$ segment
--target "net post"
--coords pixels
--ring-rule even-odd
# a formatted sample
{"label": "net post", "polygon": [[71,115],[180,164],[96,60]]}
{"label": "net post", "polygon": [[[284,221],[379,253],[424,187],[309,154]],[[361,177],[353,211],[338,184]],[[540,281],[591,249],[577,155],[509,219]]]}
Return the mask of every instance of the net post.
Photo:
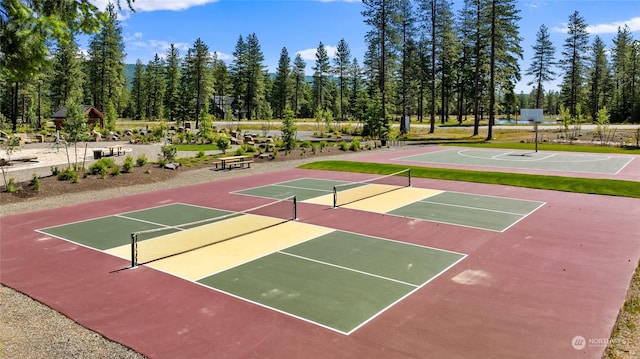
{"label": "net post", "polygon": [[293,220],[297,220],[297,198],[294,194],[293,199]]}
{"label": "net post", "polygon": [[337,206],[337,190],[336,186],[333,186],[333,208],[336,208]]}
{"label": "net post", "polygon": [[137,234],[135,233],[131,233],[131,267],[133,268],[137,267],[138,264],[137,259]]}
{"label": "net post", "polygon": [[409,168],[408,171],[408,183],[410,188],[412,184],[411,181],[412,180],[411,173],[411,168]]}

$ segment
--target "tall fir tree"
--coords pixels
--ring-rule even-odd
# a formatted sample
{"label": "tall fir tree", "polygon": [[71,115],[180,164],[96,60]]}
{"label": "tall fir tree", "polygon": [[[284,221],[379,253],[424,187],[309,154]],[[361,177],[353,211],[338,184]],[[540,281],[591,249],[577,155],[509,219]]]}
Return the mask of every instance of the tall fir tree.
{"label": "tall fir tree", "polygon": [[339,91],[338,114],[341,120],[345,121],[345,113],[348,108],[345,104],[348,90],[347,86],[347,82],[351,64],[351,52],[348,43],[342,38],[338,43],[336,50],[336,55],[334,59],[334,72],[337,76]]}
{"label": "tall fir tree", "polygon": [[587,60],[589,35],[587,31],[587,25],[583,17],[576,10],[569,18],[567,26],[567,37],[563,45],[562,58],[560,62],[562,67],[565,71],[561,92],[563,99],[563,103],[568,110],[571,118],[576,118],[578,114],[578,110],[585,81],[585,64]]}
{"label": "tall fir tree", "polygon": [[106,102],[109,98],[119,107],[125,87],[124,68],[124,43],[121,24],[117,17],[117,13],[113,4],[109,3],[106,10],[107,18],[103,23],[100,32],[91,39],[89,46],[89,79],[88,83],[92,97],[93,105],[102,111],[105,109]]}
{"label": "tall fir tree", "polygon": [[165,91],[164,104],[165,108],[164,112],[170,121],[175,121],[178,107],[179,97],[179,84],[181,76],[181,57],[178,48],[172,43],[166,53],[165,81],[166,87]]}
{"label": "tall fir tree", "polygon": [[321,41],[316,49],[316,56],[315,64],[312,68],[314,72],[313,75],[313,91],[315,100],[314,103],[316,108],[325,112],[329,106],[330,100],[328,84],[331,73],[331,69],[330,60],[324,44]]}
{"label": "tall fir tree", "polygon": [[272,95],[272,107],[277,118],[283,118],[285,110],[292,91],[290,72],[291,72],[291,61],[286,47],[283,47],[281,51],[277,69],[276,70]]}
{"label": "tall fir tree", "polygon": [[543,83],[554,80],[556,74],[554,70],[555,62],[555,48],[551,40],[548,28],[543,23],[536,34],[536,39],[535,43],[532,47],[534,53],[529,66],[524,74],[533,78],[527,85],[535,85],[536,94],[535,95],[535,108],[540,109],[543,103],[544,89]]}

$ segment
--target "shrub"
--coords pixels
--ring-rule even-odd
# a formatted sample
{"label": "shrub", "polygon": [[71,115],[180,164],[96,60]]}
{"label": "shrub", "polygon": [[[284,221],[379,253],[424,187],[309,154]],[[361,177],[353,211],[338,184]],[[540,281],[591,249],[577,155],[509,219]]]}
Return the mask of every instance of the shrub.
{"label": "shrub", "polygon": [[361,145],[358,139],[353,139],[350,144],[349,148],[350,150],[355,152],[361,149]]}
{"label": "shrub", "polygon": [[136,162],[137,166],[140,167],[144,166],[148,161],[146,155],[142,154],[137,157]]}
{"label": "shrub", "polygon": [[105,175],[111,168],[116,167],[115,163],[112,159],[108,158],[103,158],[93,163],[89,168],[89,172],[94,175],[100,174],[101,175]]}
{"label": "shrub", "polygon": [[201,150],[196,154],[196,158],[201,158],[205,156],[205,152]]}
{"label": "shrub", "polygon": [[15,178],[10,178],[7,184],[6,185],[6,191],[10,193],[15,193],[19,188],[16,183]]}
{"label": "shrub", "polygon": [[312,144],[310,140],[305,140],[301,142],[300,145],[301,148],[308,148],[312,147]]}
{"label": "shrub", "polygon": [[40,182],[38,176],[34,173],[33,175],[32,173],[32,178],[29,184],[29,185],[33,191],[39,192],[40,188]]}
{"label": "shrub", "polygon": [[345,142],[347,141],[343,141],[339,143],[339,146],[340,150],[345,151],[347,151],[349,149],[349,145]]}
{"label": "shrub", "polygon": [[165,145],[161,147],[161,155],[160,153],[161,158],[165,160],[166,162],[164,163],[172,162],[174,161],[177,155],[177,151],[178,151],[177,147],[170,145]]}
{"label": "shrub", "polygon": [[67,180],[72,182],[73,183],[78,183],[79,181],[78,177],[78,173],[74,171],[71,167],[67,167],[62,171],[57,174],[58,181],[59,180],[63,181]]}
{"label": "shrub", "polygon": [[132,171],[133,165],[133,157],[132,157],[129,155],[127,155],[122,165],[122,172],[128,173]]}
{"label": "shrub", "polygon": [[116,166],[116,167],[111,168],[111,175],[113,176],[117,176],[121,174],[120,169],[120,168]]}
{"label": "shrub", "polygon": [[216,145],[224,154],[230,147],[230,140],[225,136],[218,136],[215,140]]}

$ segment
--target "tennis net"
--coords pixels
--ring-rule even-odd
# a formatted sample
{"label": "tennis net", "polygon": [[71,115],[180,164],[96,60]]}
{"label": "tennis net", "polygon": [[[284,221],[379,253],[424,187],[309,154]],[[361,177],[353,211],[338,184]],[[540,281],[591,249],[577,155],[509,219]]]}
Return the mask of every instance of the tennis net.
{"label": "tennis net", "polygon": [[411,186],[411,175],[410,168],[408,168],[394,173],[362,181],[338,185],[333,186],[333,208],[338,207],[399,189]]}
{"label": "tennis net", "polygon": [[[297,219],[297,202],[295,196],[282,199],[252,208],[219,216],[177,225],[169,225],[153,229],[138,231],[131,233],[131,263],[132,267],[189,252],[246,235]],[[242,217],[248,215],[253,215],[252,219],[248,221]]]}

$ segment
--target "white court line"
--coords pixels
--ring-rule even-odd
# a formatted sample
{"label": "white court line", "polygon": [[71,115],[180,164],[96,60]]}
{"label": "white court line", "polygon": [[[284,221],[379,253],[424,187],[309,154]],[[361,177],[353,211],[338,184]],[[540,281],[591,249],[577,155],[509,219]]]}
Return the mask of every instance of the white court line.
{"label": "white court line", "polygon": [[531,212],[523,213],[525,214],[520,213],[508,212],[509,211],[496,210],[479,207],[466,206],[447,203],[438,202],[426,200],[421,200],[417,202],[426,203],[427,203],[445,206],[461,208],[476,210],[487,212],[491,212],[505,214],[513,215],[517,216],[521,216],[525,215]]}

